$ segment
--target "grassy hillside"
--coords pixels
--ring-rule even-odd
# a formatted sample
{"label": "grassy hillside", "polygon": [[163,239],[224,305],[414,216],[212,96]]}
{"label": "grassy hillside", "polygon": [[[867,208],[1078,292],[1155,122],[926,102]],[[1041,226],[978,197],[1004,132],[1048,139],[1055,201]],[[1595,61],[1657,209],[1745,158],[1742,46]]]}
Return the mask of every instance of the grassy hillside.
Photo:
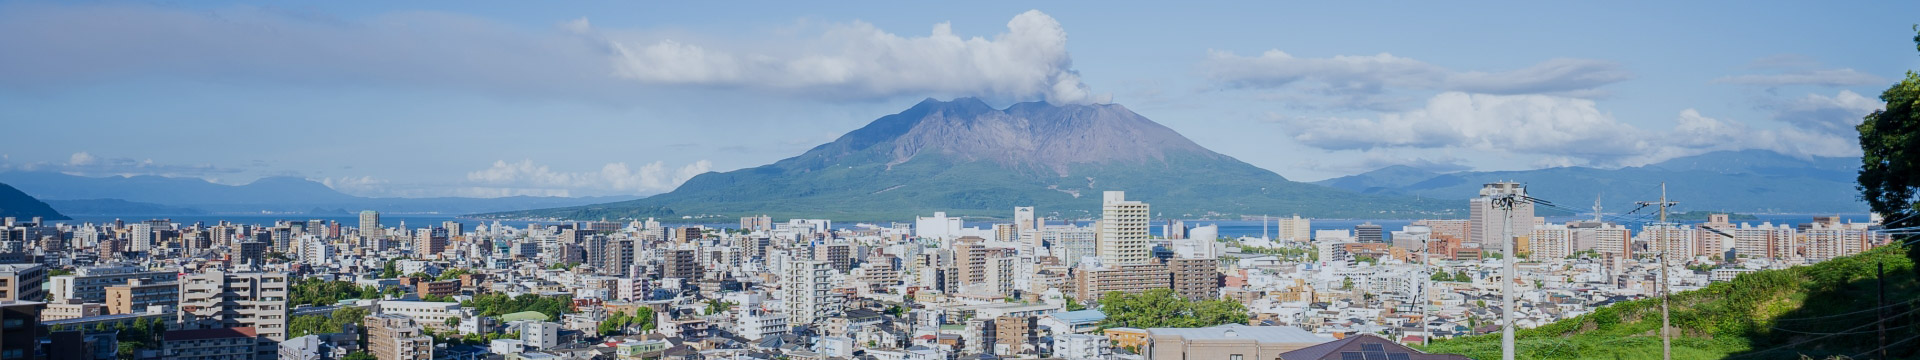
{"label": "grassy hillside", "polygon": [[[1876,321],[1885,321],[1892,358],[1909,358],[1920,354],[1920,313],[1920,286],[1916,282],[1913,262],[1904,256],[1904,247],[1882,247],[1862,254],[1790,269],[1757,272],[1699,290],[1674,294],[1671,315],[1675,328],[1674,353],[1675,359],[1792,359],[1805,355],[1816,359],[1837,356],[1853,356],[1877,349]],[[1590,314],[1517,333],[1518,359],[1644,359],[1661,357],[1659,299],[1648,299],[1609,305]],[[1425,351],[1462,354],[1478,359],[1501,358],[1499,333],[1433,342]],[[1889,316],[1883,319],[1878,313],[1875,264],[1885,264]]]}

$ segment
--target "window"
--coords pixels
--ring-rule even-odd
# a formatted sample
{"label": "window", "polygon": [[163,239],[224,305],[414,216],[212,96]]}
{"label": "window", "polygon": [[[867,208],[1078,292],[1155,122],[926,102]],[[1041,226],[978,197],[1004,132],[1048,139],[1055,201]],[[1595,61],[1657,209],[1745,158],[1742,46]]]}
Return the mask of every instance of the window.
{"label": "window", "polygon": [[1240,354],[1231,354],[1229,358],[1229,360],[1243,360],[1243,356]]}

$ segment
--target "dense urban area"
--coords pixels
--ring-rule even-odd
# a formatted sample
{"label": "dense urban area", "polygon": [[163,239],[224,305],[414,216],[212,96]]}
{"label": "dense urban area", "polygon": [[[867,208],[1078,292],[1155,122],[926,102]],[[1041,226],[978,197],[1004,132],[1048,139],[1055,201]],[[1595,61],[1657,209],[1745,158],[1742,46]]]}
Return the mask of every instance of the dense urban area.
{"label": "dense urban area", "polygon": [[1824,216],[1798,224],[1746,223],[1718,213],[1691,222],[1659,222],[1660,205],[1589,219],[1550,223],[1535,210],[1564,207],[1529,197],[1521,184],[1500,182],[1466,195],[1469,219],[1420,220],[1395,230],[1368,223],[1348,229],[1314,230],[1313,219],[1292,216],[1261,220],[1261,235],[1227,238],[1206,221],[1154,219],[1151,206],[1113,190],[1102,194],[1100,216],[1086,223],[1041,217],[1034,207],[1011,208],[1001,221],[984,224],[936,213],[905,223],[843,225],[816,219],[739,218],[739,226],[672,226],[656,220],[533,222],[521,229],[500,224],[387,224],[376,210],[362,211],[357,222],[288,220],[268,224],[178,223],[161,219],[85,223],[6,218],[0,236],[8,251],[0,268],[2,359],[21,358],[20,348],[46,359],[827,359],[926,360],[1022,358],[1101,359],[1323,359],[1459,359],[1467,356],[1419,351],[1433,341],[1500,332],[1504,317],[1523,330],[1578,317],[1612,304],[1657,297],[1661,278],[1676,292],[1699,289],[1757,271],[1795,267],[1866,252],[1890,241],[1877,224]]}

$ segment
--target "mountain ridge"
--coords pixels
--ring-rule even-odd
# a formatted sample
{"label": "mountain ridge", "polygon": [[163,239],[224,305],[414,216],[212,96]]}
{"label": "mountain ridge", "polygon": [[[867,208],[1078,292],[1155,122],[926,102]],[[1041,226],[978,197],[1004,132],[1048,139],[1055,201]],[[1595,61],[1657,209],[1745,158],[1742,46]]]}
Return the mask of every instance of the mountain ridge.
{"label": "mountain ridge", "polygon": [[1856,157],[1795,157],[1763,150],[1713,152],[1678,158],[1642,166],[1607,169],[1584,167],[1564,167],[1515,171],[1467,171],[1447,173],[1428,173],[1423,180],[1418,173],[1391,167],[1354,175],[1323,180],[1313,183],[1363,193],[1453,197],[1492,181],[1513,181],[1538,185],[1529,187],[1530,195],[1556,202],[1562,206],[1586,210],[1598,196],[1604,208],[1616,211],[1634,208],[1633,202],[1658,198],[1662,181],[1668,184],[1670,197],[1682,202],[1680,210],[1703,210],[1763,213],[1863,213],[1868,210],[1853,187],[1860,160]]}
{"label": "mountain ridge", "polygon": [[46,220],[71,220],[67,216],[62,214],[46,203],[27,194],[8,184],[0,183],[0,217],[28,218],[40,217]]}
{"label": "mountain ridge", "polygon": [[633,199],[629,196],[583,197],[576,198],[519,196],[494,198],[437,197],[433,198],[384,198],[360,197],[341,193],[323,184],[298,177],[267,177],[242,185],[218,184],[195,178],[178,178],[148,175],[134,176],[87,177],[54,172],[12,171],[0,173],[0,182],[16,185],[20,191],[56,204],[86,211],[88,215],[187,215],[231,213],[302,213],[316,208],[333,209],[371,209],[384,212],[462,214],[476,212],[517,210],[586,204]]}

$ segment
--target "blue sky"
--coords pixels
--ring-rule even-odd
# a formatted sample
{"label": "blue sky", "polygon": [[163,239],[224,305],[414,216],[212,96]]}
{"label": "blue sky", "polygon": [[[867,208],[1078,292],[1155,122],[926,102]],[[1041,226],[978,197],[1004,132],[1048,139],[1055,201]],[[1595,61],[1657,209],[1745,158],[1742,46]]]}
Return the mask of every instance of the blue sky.
{"label": "blue sky", "polygon": [[1335,2],[1184,3],[846,2],[830,7],[788,3],[662,4],[639,2],[426,2],[277,3],[173,2],[0,2],[0,117],[11,135],[0,147],[0,170],[60,171],[95,176],[145,174],[193,177],[237,185],[265,176],[300,176],[365,196],[455,196],[651,194],[666,191],[694,174],[762,165],[798,153],[928,97],[978,96],[1000,106],[1019,101],[1120,103],[1213,149],[1297,180],[1319,180],[1399,164],[1441,171],[1527,169],[1554,166],[1634,166],[1707,151],[1761,149],[1801,156],[1852,156],[1857,153],[1850,125],[1881,105],[1876,95],[1920,63],[1912,39],[1920,2],[1621,2],[1608,4]]}

